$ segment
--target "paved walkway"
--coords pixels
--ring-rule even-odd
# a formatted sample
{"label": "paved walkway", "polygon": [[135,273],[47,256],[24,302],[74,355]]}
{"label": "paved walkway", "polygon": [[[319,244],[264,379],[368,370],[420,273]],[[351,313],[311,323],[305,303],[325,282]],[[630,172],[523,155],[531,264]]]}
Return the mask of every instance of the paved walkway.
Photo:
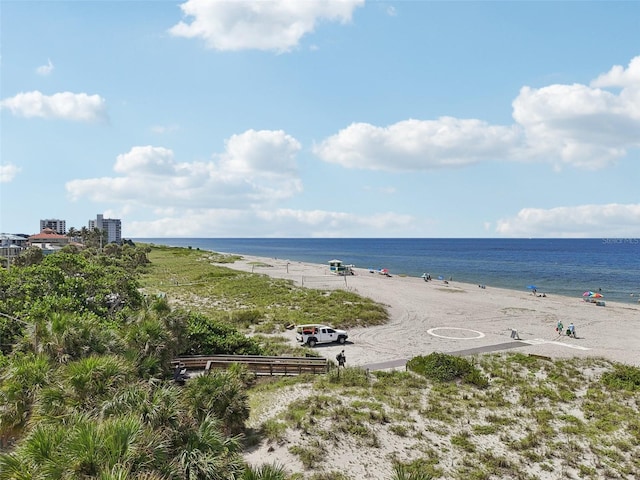
{"label": "paved walkway", "polygon": [[[473,355],[498,351],[527,346],[531,345],[523,341],[513,341],[504,343],[450,352],[446,352],[448,355],[463,356]],[[371,371],[378,370],[382,370],[405,367],[409,359],[398,359],[389,361],[364,365],[360,367]]]}

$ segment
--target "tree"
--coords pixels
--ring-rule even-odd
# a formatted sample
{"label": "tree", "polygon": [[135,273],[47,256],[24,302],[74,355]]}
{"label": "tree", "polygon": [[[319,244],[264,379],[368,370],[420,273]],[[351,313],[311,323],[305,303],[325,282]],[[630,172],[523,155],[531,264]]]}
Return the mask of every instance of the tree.
{"label": "tree", "polygon": [[71,227],[67,233],[66,236],[72,239],[73,239],[79,236],[80,234],[80,232],[76,229],[73,227]]}
{"label": "tree", "polygon": [[28,248],[24,251],[17,257],[12,262],[13,266],[27,266],[36,265],[42,262],[44,255],[42,249],[38,247],[33,246]]}

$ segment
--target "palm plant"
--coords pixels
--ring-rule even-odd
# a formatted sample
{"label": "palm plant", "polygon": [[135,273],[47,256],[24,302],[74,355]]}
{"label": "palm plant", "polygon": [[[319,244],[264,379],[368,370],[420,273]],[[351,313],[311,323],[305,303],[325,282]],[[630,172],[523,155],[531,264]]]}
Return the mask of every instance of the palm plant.
{"label": "palm plant", "polygon": [[94,356],[81,359],[70,363],[64,367],[62,374],[69,390],[69,394],[78,407],[90,408],[92,406],[98,405],[100,401],[114,394],[118,389],[132,380],[134,370],[132,365],[122,358],[113,356]]}
{"label": "palm plant", "polygon": [[23,356],[15,357],[7,367],[1,379],[0,390],[0,436],[4,444],[8,437],[19,437],[31,414],[32,406],[40,389],[50,384],[53,372],[52,367],[45,356],[28,354]]}
{"label": "palm plant", "polygon": [[236,478],[242,474],[244,468],[240,454],[241,448],[240,437],[227,437],[221,432],[219,420],[212,416],[207,416],[193,428],[186,428],[180,431],[176,443],[176,450],[177,454],[176,463],[180,477],[189,480],[226,480],[232,478]]}
{"label": "palm plant", "polygon": [[162,382],[139,382],[124,386],[102,403],[100,415],[104,417],[127,414],[129,412],[138,416],[146,425],[155,430],[167,429],[174,430],[181,428],[184,414],[180,398],[182,391],[175,385]]}
{"label": "palm plant", "polygon": [[240,480],[285,480],[287,476],[285,468],[282,466],[274,464],[264,464],[258,467],[246,466],[242,476]]}
{"label": "palm plant", "polygon": [[433,476],[429,474],[421,472],[418,470],[409,468],[405,465],[401,463],[395,463],[393,470],[393,474],[390,480],[432,480]]}
{"label": "palm plant", "polygon": [[233,435],[242,432],[249,415],[248,397],[241,381],[233,372],[225,371],[212,371],[207,375],[203,375],[192,379],[187,383],[185,399],[189,411],[194,418],[202,419],[212,414],[221,421],[221,425],[226,434]]}

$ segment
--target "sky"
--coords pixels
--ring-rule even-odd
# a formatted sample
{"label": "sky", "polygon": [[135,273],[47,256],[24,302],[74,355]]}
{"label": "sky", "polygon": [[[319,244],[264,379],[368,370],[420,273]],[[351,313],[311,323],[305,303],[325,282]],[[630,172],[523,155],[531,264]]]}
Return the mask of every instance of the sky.
{"label": "sky", "polygon": [[67,228],[81,228],[98,215],[121,219],[124,238],[187,237],[232,238],[295,237],[526,238],[640,238],[640,1],[373,1],[357,0],[0,1],[0,232],[37,234],[41,219],[66,219]]}

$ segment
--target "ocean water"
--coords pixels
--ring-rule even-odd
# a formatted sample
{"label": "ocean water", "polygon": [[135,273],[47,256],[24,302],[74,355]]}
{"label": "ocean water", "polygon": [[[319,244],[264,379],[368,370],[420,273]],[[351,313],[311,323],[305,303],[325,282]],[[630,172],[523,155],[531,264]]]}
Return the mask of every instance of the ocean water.
{"label": "ocean water", "polygon": [[636,304],[640,298],[640,239],[459,239],[378,239],[242,238],[141,238],[133,241],[162,245],[197,248],[202,250],[267,257],[322,264],[335,259],[364,268],[388,268],[391,275],[419,276],[428,271],[434,279],[439,277],[467,283],[526,291],[528,286],[535,285],[538,292],[580,298],[585,290],[601,291],[607,300]]}

